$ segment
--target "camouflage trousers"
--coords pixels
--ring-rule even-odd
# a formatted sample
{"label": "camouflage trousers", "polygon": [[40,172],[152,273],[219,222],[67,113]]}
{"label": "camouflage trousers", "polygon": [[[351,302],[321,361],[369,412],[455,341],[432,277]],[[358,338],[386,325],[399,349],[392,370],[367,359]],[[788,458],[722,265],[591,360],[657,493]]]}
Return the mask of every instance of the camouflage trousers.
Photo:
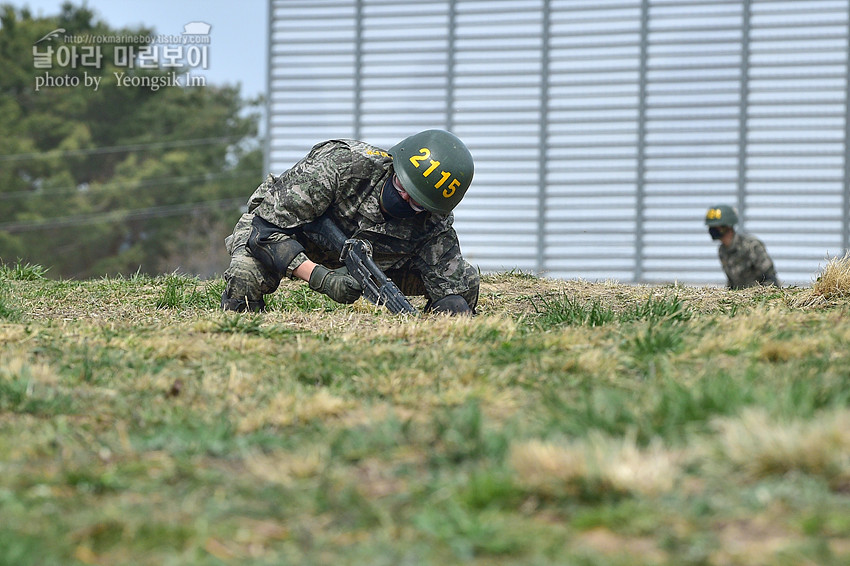
{"label": "camouflage trousers", "polygon": [[[251,255],[247,248],[248,239],[251,233],[253,214],[245,213],[239,219],[232,234],[225,239],[225,246],[231,257],[230,265],[225,271],[226,293],[229,298],[252,303],[263,304],[263,297],[276,291],[285,274],[270,270]],[[415,270],[401,268],[384,270],[386,274],[406,296],[424,296],[428,297],[427,311],[434,298],[427,296],[426,289],[421,277]],[[333,269],[342,266],[338,254],[323,249],[307,238],[295,237],[303,246],[308,257],[315,262]],[[469,264],[464,277],[468,285],[468,291],[460,294],[474,312],[478,300],[480,280],[477,270]]]}
{"label": "camouflage trousers", "polygon": [[234,229],[232,234],[225,239],[225,246],[231,257],[230,265],[223,274],[226,284],[226,295],[232,299],[246,300],[251,303],[255,302],[262,303],[264,295],[272,293],[278,288],[283,275],[270,270],[250,255],[247,246],[248,239],[251,233],[253,214],[246,213],[241,216]]}

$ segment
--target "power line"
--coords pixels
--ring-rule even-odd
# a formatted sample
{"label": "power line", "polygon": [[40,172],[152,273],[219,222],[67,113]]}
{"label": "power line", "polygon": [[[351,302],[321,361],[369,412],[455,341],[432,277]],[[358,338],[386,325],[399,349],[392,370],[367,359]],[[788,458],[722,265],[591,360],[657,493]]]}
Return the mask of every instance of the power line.
{"label": "power line", "polygon": [[[246,172],[234,172],[230,173],[222,173],[147,179],[139,181],[117,181],[100,185],[90,186],[85,190],[90,194],[97,194],[110,188],[133,184],[132,189],[136,189],[183,182],[202,181],[213,181],[223,179],[233,179],[251,176],[256,177],[256,173]],[[85,191],[78,186],[52,189],[44,189],[8,192],[9,193],[0,193],[0,200],[9,200],[19,198],[35,198],[62,194],[81,193]]]}
{"label": "power line", "polygon": [[36,152],[0,155],[0,162],[75,156],[115,153],[126,151],[136,151],[146,149],[153,149],[173,147],[181,147],[207,145],[218,143],[226,143],[243,139],[243,136],[229,136],[227,137],[203,138],[188,140],[179,140],[120,146],[116,146],[71,150],[50,150],[42,152]]}
{"label": "power line", "polygon": [[33,231],[45,228],[54,228],[114,222],[175,216],[187,213],[213,209],[222,209],[239,206],[244,203],[244,198],[230,198],[211,201],[205,201],[175,205],[166,205],[141,209],[125,209],[106,212],[45,219],[29,222],[12,222],[0,223],[0,229],[10,233],[15,233]]}

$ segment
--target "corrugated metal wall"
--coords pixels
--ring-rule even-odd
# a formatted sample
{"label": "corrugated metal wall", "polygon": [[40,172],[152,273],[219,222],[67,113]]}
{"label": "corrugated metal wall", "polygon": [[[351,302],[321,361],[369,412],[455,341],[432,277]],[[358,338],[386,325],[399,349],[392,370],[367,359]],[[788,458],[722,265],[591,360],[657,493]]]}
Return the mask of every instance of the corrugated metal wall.
{"label": "corrugated metal wall", "polygon": [[293,164],[316,142],[335,137],[354,137],[386,148],[415,131],[435,127],[452,130],[466,142],[477,162],[474,184],[454,215],[464,254],[484,271],[515,269],[563,278],[610,279],[628,282],[724,283],[715,248],[702,224],[706,208],[719,202],[739,206],[744,230],[758,235],[766,244],[785,284],[809,284],[828,257],[841,256],[850,245],[850,169],[846,149],[850,138],[848,29],[848,0],[450,0],[408,3],[391,0],[271,0],[267,169],[279,173]]}

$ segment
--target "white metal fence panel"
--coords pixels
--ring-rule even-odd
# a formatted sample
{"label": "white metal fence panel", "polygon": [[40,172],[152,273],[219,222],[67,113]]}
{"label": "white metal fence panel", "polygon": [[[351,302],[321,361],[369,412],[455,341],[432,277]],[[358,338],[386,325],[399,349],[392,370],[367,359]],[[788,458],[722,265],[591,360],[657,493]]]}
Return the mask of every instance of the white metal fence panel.
{"label": "white metal fence panel", "polygon": [[639,176],[639,148],[641,105],[642,4],[640,0],[604,2],[558,0],[549,2],[548,27],[544,48],[547,52],[546,95],[543,101],[548,111],[543,126],[544,157],[541,164],[545,171],[542,198],[546,211],[539,229],[545,235],[541,267],[552,276],[570,278],[633,280],[635,276],[638,238]]}
{"label": "white metal fence panel", "polygon": [[477,162],[474,184],[455,214],[464,254],[484,271],[516,269],[557,277],[646,282],[724,283],[715,250],[701,221],[708,206],[724,202],[739,206],[743,230],[756,234],[766,243],[784,283],[808,284],[827,258],[841,255],[850,245],[850,190],[848,88],[848,1],[840,0],[447,0],[407,4],[393,0],[270,0],[270,16],[267,168],[274,173],[287,169],[315,143],[333,137],[356,137],[386,148],[415,131],[435,127],[451,129],[467,143]]}
{"label": "white metal fence panel", "polygon": [[745,62],[747,58],[745,36],[747,5],[739,1],[691,1],[651,1],[647,8],[647,39],[645,81],[642,197],[643,225],[642,279],[653,281],[671,280],[724,282],[725,278],[719,268],[715,244],[711,243],[702,222],[707,207],[717,203],[737,204],[737,187],[741,180],[743,103],[746,95]]}
{"label": "white metal fence panel", "polygon": [[474,1],[455,2],[454,40],[454,110],[451,123],[453,129],[469,146],[477,163],[473,187],[456,211],[456,228],[461,236],[461,247],[471,260],[485,270],[519,269],[531,272],[539,267],[543,241],[540,229],[545,202],[541,197],[545,173],[541,166],[541,145],[542,125],[545,121],[544,62],[541,41],[544,30],[543,0],[527,0],[498,3]]}
{"label": "white metal fence panel", "polygon": [[848,1],[752,1],[749,37],[748,97],[746,107],[746,177],[739,203],[743,210],[747,229],[763,237],[786,280],[798,273],[813,275],[814,268],[827,255],[840,257],[847,246],[847,222],[848,183],[846,158],[848,91]]}

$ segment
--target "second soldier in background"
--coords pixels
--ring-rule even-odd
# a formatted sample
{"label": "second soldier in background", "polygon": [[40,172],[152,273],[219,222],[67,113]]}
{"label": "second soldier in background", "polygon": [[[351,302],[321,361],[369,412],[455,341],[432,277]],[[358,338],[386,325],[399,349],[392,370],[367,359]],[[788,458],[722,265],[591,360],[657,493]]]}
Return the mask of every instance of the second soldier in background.
{"label": "second soldier in background", "polygon": [[727,278],[727,286],[731,289],[740,289],[760,285],[780,285],[773,262],[762,242],[754,236],[737,232],[734,227],[738,222],[737,210],[728,205],[720,204],[708,209],[705,220],[711,238],[720,242],[718,253],[721,264]]}

